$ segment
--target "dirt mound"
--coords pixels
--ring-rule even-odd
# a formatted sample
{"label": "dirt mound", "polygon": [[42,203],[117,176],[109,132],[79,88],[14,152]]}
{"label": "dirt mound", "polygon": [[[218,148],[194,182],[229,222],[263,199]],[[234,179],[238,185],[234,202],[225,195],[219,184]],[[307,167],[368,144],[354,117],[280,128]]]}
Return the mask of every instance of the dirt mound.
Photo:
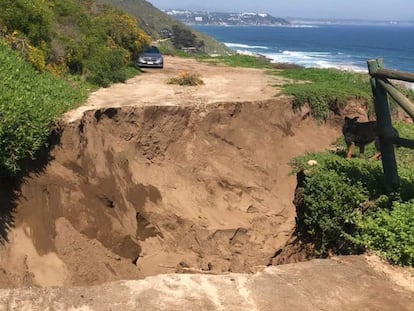
{"label": "dirt mound", "polygon": [[293,114],[289,100],[282,97],[262,101],[213,104],[205,107],[175,106],[158,106],[106,108],[87,111],[80,120],[62,124],[60,140],[50,154],[52,159],[43,171],[29,176],[21,187],[21,195],[17,201],[14,228],[9,234],[10,242],[1,247],[0,285],[15,287],[25,285],[87,285],[122,279],[134,279],[157,274],[177,271],[250,272],[270,262],[274,252],[286,242],[294,226],[294,208],[292,201],[296,181],[294,176],[289,176],[289,160],[307,151],[322,150],[338,135],[338,130],[325,126],[317,126],[314,121],[306,118],[306,113]]}

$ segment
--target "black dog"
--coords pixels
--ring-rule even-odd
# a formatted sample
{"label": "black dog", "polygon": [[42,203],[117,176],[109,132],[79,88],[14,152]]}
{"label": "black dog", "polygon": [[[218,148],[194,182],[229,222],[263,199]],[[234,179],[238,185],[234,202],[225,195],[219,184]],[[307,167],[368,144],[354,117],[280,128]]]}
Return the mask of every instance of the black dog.
{"label": "black dog", "polygon": [[344,124],[342,130],[345,140],[347,147],[347,151],[346,158],[349,159],[352,157],[352,150],[354,145],[358,146],[360,151],[360,155],[363,155],[365,146],[366,145],[374,141],[377,153],[374,157],[378,159],[381,155],[379,151],[379,138],[377,132],[377,121],[359,122],[357,121],[358,117],[352,118],[345,117]]}

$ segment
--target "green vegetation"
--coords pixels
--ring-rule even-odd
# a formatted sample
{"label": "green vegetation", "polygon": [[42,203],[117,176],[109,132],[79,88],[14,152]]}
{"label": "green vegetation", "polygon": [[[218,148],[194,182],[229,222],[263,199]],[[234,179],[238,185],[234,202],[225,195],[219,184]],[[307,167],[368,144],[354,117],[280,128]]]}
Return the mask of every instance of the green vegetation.
{"label": "green vegetation", "polygon": [[16,173],[21,167],[21,161],[28,158],[34,158],[37,151],[43,147],[49,135],[52,122],[64,112],[78,105],[86,99],[88,91],[84,83],[75,83],[75,81],[65,81],[57,78],[48,72],[40,73],[33,68],[8,47],[0,41],[0,75],[2,79],[0,86],[0,175],[6,174],[10,175]]}
{"label": "green vegetation", "polygon": [[82,1],[68,0],[64,1],[52,0],[0,0],[0,7],[6,8],[0,11],[0,34],[8,45],[17,51],[39,71],[49,71],[57,75],[72,74],[79,75],[91,83],[101,86],[107,86],[111,83],[125,81],[127,74],[126,72],[132,58],[142,51],[143,47],[149,43],[150,39],[137,25],[135,18],[119,10],[109,6],[97,6],[94,0]]}
{"label": "green vegetation", "polygon": [[302,68],[295,68],[282,71],[278,74],[293,81],[283,86],[285,94],[294,96],[293,109],[299,109],[308,102],[310,107],[312,116],[319,120],[325,121],[329,115],[329,107],[342,108],[349,99],[355,98],[364,100],[368,111],[372,113],[372,94],[367,75],[330,69]]}
{"label": "green vegetation", "polygon": [[[414,265],[414,171],[412,165],[414,158],[413,150],[402,148],[397,148],[397,154],[401,184],[397,192],[391,194],[386,192],[382,170],[381,162],[360,158],[346,160],[341,152],[337,153],[328,152],[316,154],[308,154],[295,159],[292,163],[295,172],[301,176],[298,188],[301,197],[297,202],[297,222],[299,235],[303,240],[314,243],[316,254],[320,256],[325,256],[332,252],[344,254],[353,254],[368,250],[374,251],[392,263],[403,265]],[[396,124],[401,136],[414,137],[414,130],[412,126],[405,124]],[[367,148],[367,157],[375,152],[374,147]],[[316,161],[317,165],[309,166],[308,161],[312,159]]]}
{"label": "green vegetation", "polygon": [[189,30],[179,25],[173,25],[172,28],[172,32],[173,36],[171,40],[173,44],[176,49],[181,49],[187,47],[193,47],[197,49],[199,51],[203,51],[204,45],[204,41],[197,40],[197,39],[196,35]]}

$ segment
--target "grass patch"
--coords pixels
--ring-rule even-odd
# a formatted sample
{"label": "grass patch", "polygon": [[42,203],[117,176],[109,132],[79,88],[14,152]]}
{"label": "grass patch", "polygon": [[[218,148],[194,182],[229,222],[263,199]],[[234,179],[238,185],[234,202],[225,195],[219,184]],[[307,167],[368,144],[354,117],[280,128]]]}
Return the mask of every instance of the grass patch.
{"label": "grass patch", "polygon": [[249,55],[237,54],[232,55],[212,57],[210,56],[199,57],[200,60],[212,63],[222,63],[232,67],[258,68],[261,69],[271,69],[273,68],[271,64],[267,59],[259,57]]}
{"label": "grass patch", "polygon": [[288,83],[283,86],[284,93],[294,97],[293,105],[293,109],[297,110],[307,103],[309,104],[312,116],[318,120],[323,121],[328,118],[330,109],[333,105],[337,108],[343,107],[350,98],[362,99],[366,104],[368,112],[373,112],[373,105],[371,88],[370,88],[368,75],[348,72],[332,69],[302,68],[294,68],[278,72],[277,74],[293,81],[292,83]]}
{"label": "grass patch", "polygon": [[249,55],[235,54],[235,55],[212,57],[206,56],[198,57],[199,60],[211,63],[222,63],[234,67],[269,69],[271,73],[282,77],[291,82],[285,83],[282,86],[283,92],[287,95],[293,96],[293,110],[300,110],[306,103],[309,104],[311,113],[314,118],[320,121],[324,121],[328,118],[330,110],[342,109],[350,99],[359,99],[364,101],[369,115],[374,112],[372,94],[368,74],[363,74],[332,69],[303,68],[287,64],[273,64],[264,58]]}

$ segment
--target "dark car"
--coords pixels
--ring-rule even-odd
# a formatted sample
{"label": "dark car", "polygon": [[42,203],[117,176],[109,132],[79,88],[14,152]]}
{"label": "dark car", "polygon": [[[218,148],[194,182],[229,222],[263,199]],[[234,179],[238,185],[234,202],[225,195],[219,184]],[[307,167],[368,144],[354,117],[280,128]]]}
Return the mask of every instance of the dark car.
{"label": "dark car", "polygon": [[136,65],[139,67],[163,68],[164,63],[163,62],[163,57],[160,52],[158,48],[154,46],[149,46],[144,49],[144,50],[138,57],[136,61]]}

